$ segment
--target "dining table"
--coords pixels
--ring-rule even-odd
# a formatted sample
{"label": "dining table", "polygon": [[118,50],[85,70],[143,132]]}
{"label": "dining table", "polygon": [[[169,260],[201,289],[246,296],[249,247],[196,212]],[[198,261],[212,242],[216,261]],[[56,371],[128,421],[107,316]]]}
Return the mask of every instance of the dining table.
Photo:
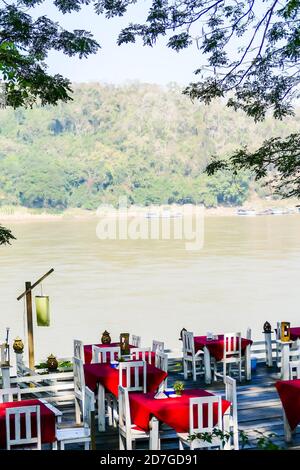
{"label": "dining table", "polygon": [[[85,383],[90,389],[98,394],[98,425],[99,431],[105,431],[105,393],[109,393],[116,399],[118,399],[119,371],[116,364],[104,363],[96,363],[94,364],[84,364],[84,369]],[[167,372],[160,369],[151,364],[146,363],[146,372],[147,378],[146,380],[148,392],[156,392],[159,386],[167,376]],[[123,382],[126,387],[126,374],[123,370],[124,376]],[[139,372],[140,378],[143,371],[141,367]],[[142,383],[141,378],[140,381]]]}
{"label": "dining table", "polygon": [[[190,398],[199,397],[212,396],[215,394],[202,389],[188,389],[183,391],[181,396],[176,396],[170,395],[166,398],[156,398],[156,393],[150,392],[145,394],[136,392],[131,392],[129,396],[131,416],[131,421],[136,426],[142,430],[150,433],[150,450],[158,450],[159,445],[158,443],[159,423],[163,423],[170,427],[179,433],[189,433],[189,415],[190,411],[189,402]],[[230,410],[230,402],[222,398],[221,404],[222,408],[222,414],[224,422],[224,431],[228,431],[228,417]],[[218,411],[216,402],[213,411],[214,424],[216,424],[218,419]],[[204,423],[207,422],[207,409],[203,408],[204,418]]]}
{"label": "dining table", "polygon": [[[211,358],[213,358],[217,361],[221,361],[223,359],[224,351],[224,334],[216,335],[211,339],[206,336],[194,336],[194,346],[196,355],[203,351],[204,353],[205,382],[206,384],[210,384],[212,380],[211,365]],[[246,380],[251,380],[251,350],[252,340],[247,338],[241,338],[241,350],[242,354],[245,358],[245,370]]]}
{"label": "dining table", "polygon": [[[92,344],[88,344],[90,345],[84,345],[84,360],[85,364],[90,364],[92,361]],[[112,342],[108,344],[96,344],[94,345],[100,348],[116,347],[120,347],[120,342]],[[145,357],[147,362],[149,362],[154,365],[155,365],[155,352],[151,351],[150,354],[150,362],[149,360],[149,356],[147,352],[146,353]],[[129,350],[137,347],[130,344],[129,345]],[[118,360],[117,356],[116,354],[114,360]],[[139,358],[140,359],[141,358],[141,354],[140,353]]]}
{"label": "dining table", "polygon": [[281,401],[283,410],[284,432],[286,442],[290,442],[292,439],[292,434],[295,429],[300,423],[300,379],[295,379],[291,380],[281,380],[276,382],[275,386]]}
{"label": "dining table", "polygon": [[[42,444],[53,444],[56,440],[56,424],[58,415],[55,411],[57,410],[52,406],[47,404],[46,400],[33,399],[23,400],[1,403],[0,404],[0,449],[6,448],[6,410],[10,408],[32,406],[40,406],[41,430],[41,440]],[[36,433],[36,421],[34,418],[32,421],[32,428],[33,434]],[[25,421],[23,427],[21,419],[21,425],[25,433]]]}

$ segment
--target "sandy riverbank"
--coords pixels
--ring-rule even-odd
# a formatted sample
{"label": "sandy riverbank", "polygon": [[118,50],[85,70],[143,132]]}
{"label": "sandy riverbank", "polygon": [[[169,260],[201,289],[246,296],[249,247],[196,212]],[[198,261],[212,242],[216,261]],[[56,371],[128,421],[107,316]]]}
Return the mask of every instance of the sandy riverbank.
{"label": "sandy riverbank", "polygon": [[[103,209],[99,212],[80,209],[69,209],[60,213],[51,213],[44,211],[36,211],[22,207],[20,208],[0,208],[0,224],[4,222],[44,222],[58,221],[72,219],[84,220],[93,218],[97,218],[101,215],[115,216],[117,212],[112,209]],[[132,216],[139,214],[159,213],[164,214],[167,212],[173,214],[191,214],[196,210],[195,206],[189,205],[182,206],[178,205],[169,206],[165,205],[159,206],[139,207],[131,206],[127,213]],[[255,204],[245,204],[243,208],[251,208],[259,212],[270,207],[285,207],[294,208],[299,201],[295,200],[286,200],[282,201],[261,201]],[[203,211],[205,216],[210,217],[228,217],[237,215],[237,207],[226,207],[220,206],[215,208],[197,208]]]}

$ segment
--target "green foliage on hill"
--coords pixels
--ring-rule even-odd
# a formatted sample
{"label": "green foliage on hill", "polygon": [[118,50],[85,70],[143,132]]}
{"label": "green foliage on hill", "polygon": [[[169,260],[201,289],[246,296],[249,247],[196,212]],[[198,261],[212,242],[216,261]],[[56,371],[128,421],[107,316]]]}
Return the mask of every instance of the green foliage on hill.
{"label": "green foliage on hill", "polygon": [[64,209],[70,207],[94,209],[101,203],[117,204],[119,196],[127,196],[130,203],[143,205],[171,203],[203,203],[209,207],[220,204],[236,205],[244,202],[253,186],[250,173],[243,172],[235,176],[227,172],[210,177],[203,172],[211,154],[226,155],[242,145],[248,144],[253,150],[266,139],[273,136],[285,136],[299,127],[300,113],[282,123],[269,118],[263,123],[255,124],[242,113],[237,113],[225,107],[222,102],[216,102],[208,107],[191,101],[183,95],[179,86],[172,84],[165,88],[154,85],[132,83],[122,86],[92,84],[74,86],[74,101],[53,106],[37,107],[33,109],[0,110],[0,205],[21,205],[33,208]]}

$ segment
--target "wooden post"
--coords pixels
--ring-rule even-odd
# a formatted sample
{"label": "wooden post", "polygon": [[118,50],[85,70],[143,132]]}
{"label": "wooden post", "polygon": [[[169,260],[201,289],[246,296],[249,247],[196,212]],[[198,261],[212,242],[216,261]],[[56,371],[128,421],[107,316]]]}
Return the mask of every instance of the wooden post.
{"label": "wooden post", "polygon": [[29,368],[34,370],[35,366],[34,353],[34,346],[33,325],[32,302],[32,290],[38,285],[55,270],[52,268],[35,282],[32,285],[30,281],[25,282],[25,291],[17,297],[18,301],[22,299],[25,295],[26,300],[27,328],[28,342]]}
{"label": "wooden post", "polygon": [[26,300],[27,322],[28,345],[28,349],[29,367],[30,369],[34,370],[35,366],[34,353],[34,347],[33,326],[32,303],[32,289],[31,282],[27,281],[25,284]]}
{"label": "wooden post", "polygon": [[267,367],[271,367],[273,366],[272,349],[272,341],[271,337],[272,333],[270,332],[264,332],[265,337],[265,341],[266,359],[266,363]]}

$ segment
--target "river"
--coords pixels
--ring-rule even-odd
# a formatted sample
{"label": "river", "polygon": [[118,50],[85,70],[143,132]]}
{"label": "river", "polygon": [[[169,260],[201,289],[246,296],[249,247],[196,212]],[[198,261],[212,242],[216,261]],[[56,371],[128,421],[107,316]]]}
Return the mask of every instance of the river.
{"label": "river", "polygon": [[[300,326],[299,302],[300,298],[299,278],[300,262],[300,214],[281,216],[239,217],[205,217],[205,233],[203,250],[195,251],[186,251],[182,242],[177,240],[99,240],[96,236],[97,219],[7,223],[17,238],[11,247],[0,247],[1,282],[0,287],[0,340],[4,339],[6,326],[11,327],[11,338],[18,336],[24,337],[24,303],[15,299],[24,289],[25,280],[34,281],[52,267],[56,270],[43,284],[43,293],[50,296],[51,314],[51,324],[49,328],[35,327],[36,360],[42,360],[51,353],[61,356],[72,356],[72,338],[82,339],[86,343],[99,342],[102,332],[107,329],[115,339],[121,331],[141,335],[143,346],[151,345],[152,339],[164,340],[167,348],[180,348],[179,332],[183,326],[199,334],[239,331],[245,333],[247,327],[251,326],[254,338],[261,338],[262,325],[267,320],[274,326],[277,320],[288,321],[295,326]],[[35,288],[35,294],[40,295],[40,288]]]}

